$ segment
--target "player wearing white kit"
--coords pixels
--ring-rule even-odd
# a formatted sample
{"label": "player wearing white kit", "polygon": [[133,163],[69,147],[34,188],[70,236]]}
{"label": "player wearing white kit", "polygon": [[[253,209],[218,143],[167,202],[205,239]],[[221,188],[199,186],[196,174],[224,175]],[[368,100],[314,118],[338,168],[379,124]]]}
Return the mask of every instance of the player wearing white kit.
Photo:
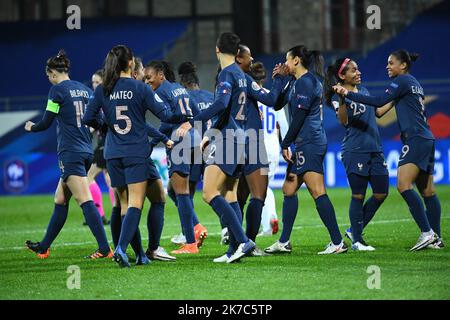
{"label": "player wearing white kit", "polygon": [[[278,232],[278,223],[277,210],[275,204],[275,197],[271,188],[270,189],[270,184],[275,178],[275,174],[278,168],[280,153],[280,140],[279,135],[281,134],[283,138],[289,127],[284,110],[276,111],[271,107],[258,102],[258,106],[262,116],[262,127],[264,131],[264,140],[267,153],[267,157],[269,161],[269,185],[267,188],[267,194],[261,217],[261,231],[260,236],[270,236]],[[254,62],[251,67],[251,72],[254,79],[262,86],[266,77],[266,71],[263,64],[260,62]]]}
{"label": "player wearing white kit", "polygon": [[[269,163],[269,185],[267,189],[267,193],[261,219],[261,231],[260,236],[269,236],[278,232],[278,221],[274,193],[270,187],[270,183],[274,180],[275,174],[278,168],[280,152],[279,141],[279,134],[283,138],[288,129],[288,124],[284,110],[276,111],[271,107],[258,102],[258,106],[262,115],[262,127],[264,131],[264,139]],[[263,64],[260,62],[254,62],[251,67],[251,73],[256,82],[261,86],[262,86],[266,77],[266,71]]]}

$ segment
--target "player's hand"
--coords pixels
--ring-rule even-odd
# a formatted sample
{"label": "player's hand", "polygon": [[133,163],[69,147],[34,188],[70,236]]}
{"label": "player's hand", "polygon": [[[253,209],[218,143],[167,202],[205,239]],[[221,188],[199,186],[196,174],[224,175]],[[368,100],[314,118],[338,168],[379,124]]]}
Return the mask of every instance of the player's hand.
{"label": "player's hand", "polygon": [[202,140],[200,144],[200,148],[202,152],[203,152],[208,145],[210,141],[209,142],[209,138],[205,136]]}
{"label": "player's hand", "polygon": [[274,67],[272,73],[272,78],[273,78],[280,73],[280,68],[281,68],[283,64],[281,63],[277,63]]}
{"label": "player's hand", "polygon": [[334,86],[333,85],[333,90],[339,95],[343,96],[347,96],[348,92],[348,90],[339,84],[338,84]]}
{"label": "player's hand", "polygon": [[31,121],[27,121],[25,124],[24,130],[25,129],[27,132],[31,132],[31,129],[32,127],[35,123]]}
{"label": "player's hand", "polygon": [[263,120],[264,120],[264,114],[260,109],[259,113],[260,115],[260,119]]}
{"label": "player's hand", "polygon": [[187,134],[190,129],[192,129],[192,125],[188,122],[184,122],[183,125],[182,123],[178,129],[177,128],[176,135],[179,137],[183,137]]}
{"label": "player's hand", "polygon": [[165,145],[167,149],[172,149],[174,145],[174,141],[173,141],[169,139],[166,143]]}
{"label": "player's hand", "polygon": [[282,151],[282,155],[285,161],[290,162],[288,163],[293,163],[292,158],[292,154],[290,150],[291,149],[283,149]]}

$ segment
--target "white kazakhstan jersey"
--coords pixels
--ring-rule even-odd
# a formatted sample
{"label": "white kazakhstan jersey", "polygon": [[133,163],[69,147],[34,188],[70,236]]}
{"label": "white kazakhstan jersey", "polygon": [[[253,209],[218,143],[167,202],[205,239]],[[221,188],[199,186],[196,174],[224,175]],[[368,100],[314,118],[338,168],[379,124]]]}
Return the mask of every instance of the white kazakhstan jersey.
{"label": "white kazakhstan jersey", "polygon": [[[277,156],[281,153],[279,142],[276,125],[277,121],[280,125],[282,140],[286,134],[289,127],[285,113],[284,109],[277,111],[270,107],[258,102],[258,106],[260,110],[263,114],[262,125],[264,132],[264,139],[268,156],[270,158],[274,158],[270,156]],[[267,92],[269,90],[263,89]]]}
{"label": "white kazakhstan jersey", "polygon": [[[281,135],[283,139],[286,134],[289,127],[284,109],[277,111],[270,107],[258,102],[258,106],[260,110],[263,114],[262,125],[264,132],[264,140],[266,148],[268,158],[269,162],[269,181],[271,187],[281,187],[282,182],[275,181],[274,177],[277,172],[279,164],[280,159],[283,159],[280,156],[280,146],[277,131],[276,123],[278,122],[280,126]],[[263,89],[267,91],[269,90]]]}

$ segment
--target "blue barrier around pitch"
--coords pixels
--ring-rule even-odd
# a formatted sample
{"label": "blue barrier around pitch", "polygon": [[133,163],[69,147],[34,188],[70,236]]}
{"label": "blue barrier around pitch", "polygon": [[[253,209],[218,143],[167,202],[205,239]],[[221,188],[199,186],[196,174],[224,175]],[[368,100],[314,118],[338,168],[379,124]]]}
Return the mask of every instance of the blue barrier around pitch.
{"label": "blue barrier around pitch", "polygon": [[[55,152],[45,153],[8,153],[0,152],[1,176],[0,195],[23,194],[31,194],[54,193],[58,181],[60,172],[57,163],[57,156]],[[328,151],[324,161],[325,171],[325,182],[328,187],[344,187],[348,186],[344,168],[340,159],[340,144],[333,143],[328,146]],[[437,184],[450,184],[450,139],[436,141],[436,158],[434,179]],[[398,160],[400,156],[401,142],[393,141],[386,141],[384,145],[385,156],[390,175],[390,181],[391,185],[395,185],[396,181],[397,167]],[[167,182],[167,169],[164,154],[164,149],[158,147],[152,156],[155,160],[164,181]],[[280,157],[280,165],[271,186],[275,188],[280,188],[282,184],[286,167],[286,162]],[[102,175],[100,175],[98,181],[103,191],[107,191]]]}

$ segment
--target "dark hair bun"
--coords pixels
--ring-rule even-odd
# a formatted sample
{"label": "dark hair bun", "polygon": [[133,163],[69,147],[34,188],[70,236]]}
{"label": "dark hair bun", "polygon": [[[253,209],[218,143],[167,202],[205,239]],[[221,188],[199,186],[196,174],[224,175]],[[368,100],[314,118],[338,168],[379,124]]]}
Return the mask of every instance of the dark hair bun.
{"label": "dark hair bun", "polygon": [[185,62],[181,63],[179,67],[178,68],[178,73],[179,75],[183,75],[192,73],[196,73],[197,69],[195,65],[191,62],[187,61],[189,62]]}
{"label": "dark hair bun", "polygon": [[56,56],[51,58],[47,60],[47,64],[46,66],[47,71],[54,70],[61,72],[68,73],[70,69],[70,61],[67,56],[65,50],[61,49]]}

